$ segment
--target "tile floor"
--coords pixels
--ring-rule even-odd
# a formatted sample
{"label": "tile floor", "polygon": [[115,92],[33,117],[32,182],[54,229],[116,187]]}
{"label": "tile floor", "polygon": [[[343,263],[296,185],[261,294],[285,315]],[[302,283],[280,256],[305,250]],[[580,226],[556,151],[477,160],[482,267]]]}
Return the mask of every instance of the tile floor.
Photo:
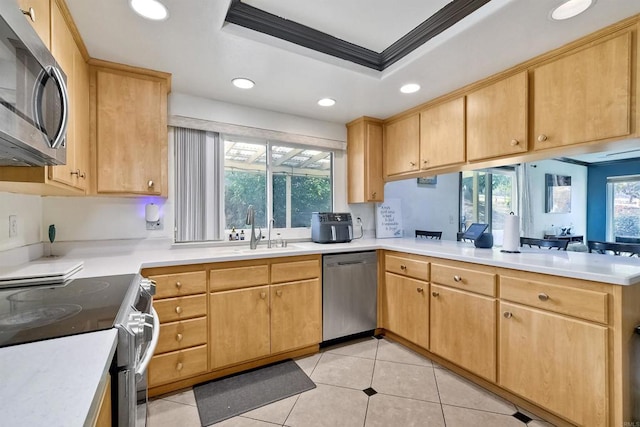
{"label": "tile floor", "polygon": [[[552,425],[517,407],[513,404],[475,385],[448,370],[400,345],[386,339],[367,338],[323,349],[319,354],[295,360],[318,386],[314,389],[254,410],[216,424],[221,427],[270,427],[277,426],[300,427],[346,427],[429,426],[463,427],[476,426],[506,427],[515,426],[548,427]],[[149,405],[149,427],[200,427],[200,422],[193,392],[189,389],[153,399]]]}

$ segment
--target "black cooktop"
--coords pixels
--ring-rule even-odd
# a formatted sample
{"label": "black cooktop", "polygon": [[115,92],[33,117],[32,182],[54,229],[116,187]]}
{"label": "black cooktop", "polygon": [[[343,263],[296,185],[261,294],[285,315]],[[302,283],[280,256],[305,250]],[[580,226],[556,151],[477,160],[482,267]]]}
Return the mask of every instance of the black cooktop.
{"label": "black cooktop", "polygon": [[134,274],[91,278],[73,279],[61,284],[0,289],[0,347],[112,328],[127,294],[130,288],[137,285]]}

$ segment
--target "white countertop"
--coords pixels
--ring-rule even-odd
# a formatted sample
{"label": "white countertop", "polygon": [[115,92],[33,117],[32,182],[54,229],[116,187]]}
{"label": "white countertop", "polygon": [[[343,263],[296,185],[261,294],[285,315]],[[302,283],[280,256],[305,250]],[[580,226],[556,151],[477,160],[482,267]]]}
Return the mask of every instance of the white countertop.
{"label": "white countertop", "polygon": [[234,245],[211,247],[175,247],[169,248],[163,245],[158,249],[128,247],[115,250],[111,248],[105,251],[93,250],[89,252],[79,249],[71,251],[61,259],[84,261],[84,268],[74,277],[86,277],[134,273],[144,268],[286,256],[348,252],[381,249],[395,250],[428,256],[533,272],[535,272],[620,285],[640,284],[640,259],[634,258],[578,252],[530,248],[521,248],[522,253],[514,254],[500,252],[500,248],[484,249],[475,248],[472,243],[408,238],[397,238],[393,239],[365,239],[339,244],[320,244],[309,242],[291,242],[287,248],[267,248],[263,241],[256,250],[250,250],[248,242],[242,246]]}
{"label": "white countertop", "polygon": [[7,347],[0,349],[0,426],[27,426],[68,427],[88,425],[97,412],[99,401],[105,386],[104,378],[109,369],[116,348],[117,334],[115,329],[101,331]]}

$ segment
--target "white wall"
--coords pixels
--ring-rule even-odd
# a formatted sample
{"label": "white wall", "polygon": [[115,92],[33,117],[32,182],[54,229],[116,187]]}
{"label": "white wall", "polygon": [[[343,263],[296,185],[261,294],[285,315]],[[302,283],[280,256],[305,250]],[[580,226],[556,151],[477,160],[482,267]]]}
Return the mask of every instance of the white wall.
{"label": "white wall", "polygon": [[[530,179],[532,220],[532,235],[526,237],[535,237],[542,238],[547,229],[552,227],[566,227],[573,225],[571,234],[580,234],[585,236],[583,241],[587,240],[586,232],[587,174],[587,167],[553,160],[546,160],[526,164]],[[545,213],[545,174],[554,174],[571,176],[571,212],[566,214],[554,213]]]}
{"label": "white wall", "polygon": [[385,200],[392,198],[398,198],[402,201],[401,205],[404,236],[409,237],[414,236],[417,229],[443,232],[442,238],[446,240],[456,240],[456,234],[458,230],[459,206],[459,173],[451,173],[453,174],[437,175],[437,185],[419,186],[415,178],[399,181],[390,182],[385,184]]}
{"label": "white wall", "polygon": [[[41,197],[0,192],[0,252],[36,243],[41,242],[42,212],[42,208]],[[18,234],[16,237],[9,238],[9,215],[16,215]]]}

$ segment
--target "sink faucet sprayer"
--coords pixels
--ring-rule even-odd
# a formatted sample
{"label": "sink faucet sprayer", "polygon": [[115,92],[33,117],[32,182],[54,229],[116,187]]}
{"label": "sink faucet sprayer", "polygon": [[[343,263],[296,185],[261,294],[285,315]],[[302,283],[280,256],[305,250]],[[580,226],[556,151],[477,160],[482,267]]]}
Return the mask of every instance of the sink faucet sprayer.
{"label": "sink faucet sprayer", "polygon": [[256,237],[255,232],[255,212],[253,206],[249,205],[247,213],[246,221],[246,225],[251,225],[250,236],[250,249],[256,249],[259,241],[262,239],[262,233],[260,228],[259,233]]}

